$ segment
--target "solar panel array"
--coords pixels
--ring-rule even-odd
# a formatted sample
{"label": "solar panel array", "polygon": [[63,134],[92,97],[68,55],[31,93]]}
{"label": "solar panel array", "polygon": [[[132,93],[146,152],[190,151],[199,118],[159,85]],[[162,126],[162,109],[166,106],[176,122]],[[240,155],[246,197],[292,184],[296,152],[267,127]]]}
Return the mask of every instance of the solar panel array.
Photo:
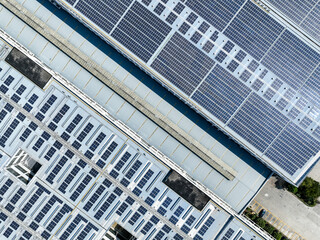
{"label": "solar panel array", "polygon": [[210,24],[211,24],[215,27],[220,31],[222,31],[234,16],[240,8],[241,6],[245,1],[245,0],[236,1],[228,2],[230,1],[219,0],[215,1],[197,0],[189,0],[186,2],[186,6],[187,6],[204,19]]}
{"label": "solar panel array", "polygon": [[153,62],[151,67],[158,71],[160,74],[164,76],[176,86],[180,88],[186,94],[190,96],[191,94],[199,84],[202,80],[208,73],[213,66],[215,62],[200,50],[195,47],[178,33],[175,33],[170,40],[166,45],[161,52]]}
{"label": "solar panel array", "polygon": [[[313,85],[319,85],[316,70],[320,63],[320,54],[311,43],[299,36],[288,24],[250,0],[230,1],[215,0],[205,1],[194,0],[180,1],[136,0],[128,5],[128,10],[116,24],[111,32],[100,32],[107,40],[116,41],[114,45],[138,64],[142,67],[154,77],[189,103],[195,106],[205,117],[223,130],[243,146],[293,183],[301,182],[309,168],[316,160],[317,150],[311,155],[305,153],[300,156],[305,165],[297,164],[289,154],[281,153],[281,161],[289,163],[294,170],[289,171],[279,159],[271,154],[265,154],[274,142],[281,143],[280,138],[287,124],[294,124],[315,141],[319,141],[318,135],[314,132],[317,128],[320,111],[316,88],[311,89]],[[300,6],[307,18],[312,16],[307,11],[317,11],[318,7],[311,1],[303,1]],[[78,2],[67,6],[67,10],[76,10]],[[271,119],[279,119],[279,125],[270,125]],[[248,125],[249,122],[257,124],[257,128]],[[290,152],[290,147],[280,146]],[[103,15],[107,16],[109,12],[105,11]],[[299,8],[292,3],[292,8]]]}
{"label": "solar panel array", "polygon": [[[52,80],[43,91],[3,61],[0,61],[0,157],[2,165],[0,172],[0,204],[6,211],[0,211],[0,235],[4,237],[29,239],[37,234],[45,239],[55,237],[61,239],[100,239],[115,221],[140,239],[190,239],[194,237],[200,240],[209,238],[218,234],[219,226],[228,224],[229,213],[222,211],[216,211],[216,207],[211,201],[206,203],[203,209],[199,210],[162,182],[170,168],[150,155],[116,126],[105,119],[93,109],[88,106],[82,96],[67,90],[62,84]],[[28,184],[6,167],[20,150],[42,165]],[[19,99],[13,98],[17,94]]]}
{"label": "solar panel array", "polygon": [[161,21],[154,15],[148,11],[139,3],[139,2],[135,2],[130,9],[125,15],[112,33],[111,36],[124,46],[134,53],[146,63],[150,58],[152,56],[171,30],[171,28],[165,23]]}
{"label": "solar panel array", "polygon": [[264,56],[266,52],[275,41],[283,30],[285,28],[270,16],[266,14],[261,14],[261,10],[257,5],[250,1],[248,1],[243,7],[226,29],[223,33],[248,53],[256,59],[259,60]]}
{"label": "solar panel array", "polygon": [[315,39],[319,42],[320,40],[320,17],[319,19],[320,13],[320,3],[316,0],[305,0],[295,1],[285,0],[281,1],[273,0],[266,0],[266,3],[270,3],[270,7],[271,5],[280,11],[288,18],[298,25]]}

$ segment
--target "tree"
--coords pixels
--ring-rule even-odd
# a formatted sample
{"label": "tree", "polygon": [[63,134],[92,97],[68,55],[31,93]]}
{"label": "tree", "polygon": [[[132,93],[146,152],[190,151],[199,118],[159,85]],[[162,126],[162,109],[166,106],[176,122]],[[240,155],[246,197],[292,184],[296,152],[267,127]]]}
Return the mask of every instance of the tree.
{"label": "tree", "polygon": [[311,205],[313,205],[315,204],[317,199],[320,195],[320,186],[319,182],[316,181],[309,177],[307,177],[302,183],[298,190],[300,194],[302,199],[307,203]]}
{"label": "tree", "polygon": [[289,191],[295,194],[298,192],[298,188],[293,185],[289,184],[287,186],[288,191]]}
{"label": "tree", "polygon": [[275,230],[272,234],[273,237],[277,240],[281,240],[283,236],[282,233],[278,232],[280,231]]}
{"label": "tree", "polygon": [[254,221],[257,219],[257,215],[255,214],[251,214],[253,215],[250,215],[251,220]]}
{"label": "tree", "polygon": [[270,234],[272,235],[273,231],[274,233],[275,228],[269,224],[266,224],[265,228],[264,226],[264,230],[265,230]]}
{"label": "tree", "polygon": [[258,226],[259,225],[261,228],[265,228],[266,224],[266,221],[265,220],[261,218],[257,218],[256,222]]}
{"label": "tree", "polygon": [[309,177],[307,177],[298,188],[290,184],[287,184],[286,189],[287,187],[287,190],[293,193],[304,202],[309,205],[313,207],[316,203],[318,197],[320,197],[320,183],[316,181]]}

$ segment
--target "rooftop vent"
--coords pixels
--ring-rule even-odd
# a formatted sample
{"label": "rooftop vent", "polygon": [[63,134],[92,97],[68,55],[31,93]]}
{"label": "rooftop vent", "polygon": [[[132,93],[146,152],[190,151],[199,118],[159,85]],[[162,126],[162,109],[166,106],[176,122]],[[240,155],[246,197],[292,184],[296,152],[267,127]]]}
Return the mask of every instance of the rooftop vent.
{"label": "rooftop vent", "polygon": [[11,159],[9,163],[6,167],[6,170],[12,174],[26,185],[30,182],[37,172],[38,172],[42,165],[40,164],[29,156],[26,152],[21,149],[19,149],[14,155]]}

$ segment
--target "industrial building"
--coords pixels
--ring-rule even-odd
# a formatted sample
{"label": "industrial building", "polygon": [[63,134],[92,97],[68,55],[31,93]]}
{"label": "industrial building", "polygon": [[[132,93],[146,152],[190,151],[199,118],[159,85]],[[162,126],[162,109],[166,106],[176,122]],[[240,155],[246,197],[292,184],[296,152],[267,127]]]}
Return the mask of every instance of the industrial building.
{"label": "industrial building", "polygon": [[[319,11],[319,3],[306,1],[298,9],[305,13],[305,20],[300,23],[290,9],[297,9],[294,4],[289,5],[285,2],[269,1],[276,6],[272,9],[260,1],[249,0],[231,1],[201,1],[197,0],[177,1],[138,0],[134,1],[105,1],[97,3],[94,1],[56,0],[63,8],[120,51],[194,109],[285,179],[296,185],[300,184],[318,160],[320,147],[319,106],[319,92],[318,87],[320,55],[318,38],[314,39],[318,32],[313,30],[317,25],[317,20],[313,20]],[[298,21],[300,25],[293,25],[282,16],[281,11],[286,13],[294,21]]]}
{"label": "industrial building", "polygon": [[[98,9],[93,8],[95,1],[56,1],[59,5],[40,0],[0,0],[0,63],[1,99],[0,146],[1,156],[0,169],[1,202],[0,235],[9,239],[233,239],[242,240],[272,238],[240,214],[272,175],[270,168],[295,184],[299,184],[317,161],[316,104],[307,102],[303,110],[300,104],[307,97],[299,93],[292,93],[292,86],[284,81],[278,89],[271,86],[275,71],[258,64],[255,70],[249,68],[261,53],[253,53],[235,40],[220,33],[232,20],[241,19],[240,11],[264,11],[266,18],[277,18],[274,10],[262,6],[253,1],[240,1],[228,9],[232,14],[222,21],[224,26],[215,26],[202,12],[201,0],[198,5],[190,1],[99,1]],[[305,154],[304,163],[297,163],[288,156],[287,164],[296,169],[293,174],[257,149],[229,131],[228,124],[221,125],[219,119],[194,100],[167,77],[174,76],[193,82],[195,68],[204,90],[211,87],[205,82],[231,80],[226,85],[241,87],[238,92],[247,95],[241,100],[250,105],[250,101],[267,105],[263,92],[267,87],[275,92],[265,117],[274,114],[286,122],[284,134],[298,133],[305,137],[298,139],[306,145],[289,145],[298,153]],[[152,32],[154,40],[142,43],[146,51],[130,48],[130,39],[121,42],[129,24],[136,22],[139,11],[154,24],[163,26]],[[278,109],[275,96],[283,98],[300,111],[301,115],[314,121],[306,127],[296,119],[292,120]],[[164,65],[179,61],[188,68],[174,67],[177,74],[160,72]],[[192,56],[187,64],[177,52],[170,54],[177,46]],[[316,51],[313,44],[299,35],[298,40],[303,41],[303,51]],[[96,11],[107,11],[107,4],[116,15],[108,14],[109,19]],[[285,33],[291,27],[284,20],[278,19]],[[248,150],[252,156],[224,134],[230,136]],[[263,83],[255,90],[252,78]],[[216,40],[207,40],[210,32],[217,34]],[[237,73],[248,77],[242,84]],[[224,53],[226,58],[220,62],[215,58]],[[222,1],[217,1],[216,7],[227,7]],[[222,83],[217,89],[228,91]],[[197,44],[191,40],[200,34]],[[155,40],[159,45],[148,46],[143,44],[153,44]],[[239,54],[247,64],[241,64]],[[168,88],[178,97],[166,92]],[[290,103],[288,90],[292,96]],[[215,124],[222,132],[210,124]],[[230,70],[232,63],[236,68]]]}

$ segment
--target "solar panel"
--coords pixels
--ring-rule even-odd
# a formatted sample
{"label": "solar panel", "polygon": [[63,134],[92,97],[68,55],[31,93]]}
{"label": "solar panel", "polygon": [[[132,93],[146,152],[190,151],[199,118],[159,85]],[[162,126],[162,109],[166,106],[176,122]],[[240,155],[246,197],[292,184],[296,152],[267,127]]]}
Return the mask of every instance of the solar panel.
{"label": "solar panel", "polygon": [[311,102],[317,106],[320,107],[320,86],[319,82],[320,76],[320,67],[317,67],[313,73],[303,85],[299,92],[299,93]]}
{"label": "solar panel", "polygon": [[264,152],[269,145],[286,125],[290,121],[276,109],[254,92],[243,105],[231,120],[228,124],[228,128],[229,127],[246,140],[259,150],[259,151]]}
{"label": "solar panel", "polygon": [[303,21],[300,26],[305,30],[313,37],[319,42],[320,40],[320,17],[319,19],[320,13],[320,3],[318,2],[317,4],[311,11]]}
{"label": "solar panel", "polygon": [[90,0],[79,0],[75,7],[75,8],[89,19],[96,24],[102,29],[108,33],[110,33],[113,28],[127,8],[132,1],[132,0],[121,1],[115,0],[106,0],[102,1]]}
{"label": "solar panel", "polygon": [[147,62],[171,30],[169,26],[158,18],[152,13],[145,8],[144,6],[137,2],[134,3],[127,13],[125,15],[111,35],[113,37],[122,44],[128,49],[144,61]]}
{"label": "solar panel", "polygon": [[305,80],[310,76],[312,72],[317,66],[320,62],[320,54],[318,53],[309,46],[295,35],[288,30],[286,30],[280,37],[262,60],[262,64],[279,76],[281,79],[294,89],[296,90],[300,88]]}
{"label": "solar panel", "polygon": [[220,120],[225,123],[237,109],[242,103],[251,91],[250,89],[238,80],[219,65],[216,65],[213,70],[208,76],[205,81],[201,84],[197,91],[192,95],[192,99],[194,100],[202,106]]}
{"label": "solar panel", "polygon": [[245,0],[233,1],[232,2],[223,0],[188,0],[185,4],[189,7],[207,21],[215,27],[220,31],[222,31],[239,9],[244,2],[245,2]]}
{"label": "solar panel", "polygon": [[280,1],[276,0],[268,0],[273,6],[277,8],[288,17],[295,22],[295,23],[300,24],[305,17],[306,17],[308,13],[313,7],[317,2],[317,0],[301,0],[297,1],[285,0]]}
{"label": "solar panel", "polygon": [[278,137],[273,143],[266,153],[266,157],[267,156],[281,167],[293,175],[297,169],[303,167],[307,160],[316,155],[319,150],[320,146],[320,142],[308,134],[301,128],[296,124],[291,122],[285,128]]}
{"label": "solar panel", "polygon": [[250,54],[258,60],[260,60],[264,55],[280,34],[283,31],[284,27],[251,1],[248,1],[235,18],[230,24],[224,32],[224,34]]}
{"label": "solar panel", "polygon": [[[73,3],[78,10],[93,21],[92,27],[100,26],[101,32],[112,43],[117,41],[116,47],[125,52],[135,63],[145,62],[140,66],[168,88],[181,96],[185,102],[192,104],[209,120],[215,123],[253,153],[269,163],[278,171],[294,182],[297,176],[305,176],[297,170],[313,165],[307,163],[309,159],[304,159],[306,166],[296,166],[291,169],[278,167],[273,152],[266,157],[265,153],[277,139],[290,121],[295,121],[298,126],[309,134],[313,131],[315,137],[320,136],[314,125],[320,112],[319,86],[320,70],[320,53],[304,38],[300,38],[297,33],[277,17],[273,11],[267,11],[254,1],[196,0],[173,1],[129,0],[99,0],[80,0]],[[286,1],[267,0],[272,4],[284,12],[295,22],[299,22],[301,27],[319,36],[319,23],[320,3],[314,0]],[[131,183],[128,179],[136,174],[134,169],[129,169],[121,179],[121,183],[126,186]],[[79,141],[73,145],[80,149],[84,147],[84,140],[89,135],[83,132],[77,135]],[[102,158],[95,161],[102,169],[106,163]],[[48,127],[54,131],[58,126],[50,122]],[[34,110],[30,104],[23,107],[29,111]],[[139,182],[139,187],[145,187],[146,180]],[[60,113],[53,122],[57,123],[62,117]],[[8,91],[4,83],[2,90]],[[106,156],[112,156],[108,150]],[[97,148],[95,143],[91,150]],[[300,157],[312,156],[308,154]],[[113,176],[119,174],[111,172]],[[295,176],[290,177],[294,171]]]}
{"label": "solar panel", "polygon": [[194,46],[187,40],[178,33],[175,33],[173,36],[163,49],[158,56],[153,62],[151,66],[165,77],[182,91],[189,95],[190,95],[195,88],[200,82],[208,72],[213,65],[214,65],[214,61],[205,54],[200,50]]}

